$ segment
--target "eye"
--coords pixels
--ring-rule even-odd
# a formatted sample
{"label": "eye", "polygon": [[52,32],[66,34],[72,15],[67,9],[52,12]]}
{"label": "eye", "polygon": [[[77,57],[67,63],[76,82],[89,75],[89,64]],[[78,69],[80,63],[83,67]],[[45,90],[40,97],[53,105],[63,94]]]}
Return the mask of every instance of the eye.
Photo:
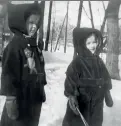
{"label": "eye", "polygon": [[93,43],[97,43],[95,40]]}
{"label": "eye", "polygon": [[85,43],[88,45],[91,43],[89,42]]}
{"label": "eye", "polygon": [[34,22],[29,22],[30,25],[34,24],[32,23]]}

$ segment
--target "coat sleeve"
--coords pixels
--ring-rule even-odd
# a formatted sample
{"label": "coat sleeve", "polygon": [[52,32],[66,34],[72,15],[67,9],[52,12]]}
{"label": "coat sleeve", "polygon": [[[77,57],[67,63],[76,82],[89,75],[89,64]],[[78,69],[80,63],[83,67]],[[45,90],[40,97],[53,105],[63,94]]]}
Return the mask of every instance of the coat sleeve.
{"label": "coat sleeve", "polygon": [[21,74],[20,61],[20,54],[17,48],[13,46],[9,45],[8,45],[4,51],[2,61],[2,67],[1,82],[1,95],[12,96],[14,95],[15,96],[17,92],[17,91],[20,87],[20,83],[21,77],[20,72]]}
{"label": "coat sleeve", "polygon": [[46,85],[47,83],[46,75],[45,68],[45,62],[44,57],[42,52],[43,62],[43,67],[44,71],[43,69],[44,73],[43,84]]}
{"label": "coat sleeve", "polygon": [[39,39],[38,46],[40,50],[43,50],[44,48],[44,43],[42,39]]}
{"label": "coat sleeve", "polygon": [[78,82],[77,82],[79,78],[78,79],[78,75],[75,69],[74,68],[75,65],[74,65],[71,63],[68,67],[67,69],[65,83],[64,82],[65,87],[64,94],[66,97],[73,96],[78,96],[79,94],[78,89],[77,91]]}
{"label": "coat sleeve", "polygon": [[104,79],[105,89],[107,90],[111,90],[112,88],[112,84],[110,75],[103,61],[101,60],[103,59],[100,59],[101,63],[102,73],[102,75]]}

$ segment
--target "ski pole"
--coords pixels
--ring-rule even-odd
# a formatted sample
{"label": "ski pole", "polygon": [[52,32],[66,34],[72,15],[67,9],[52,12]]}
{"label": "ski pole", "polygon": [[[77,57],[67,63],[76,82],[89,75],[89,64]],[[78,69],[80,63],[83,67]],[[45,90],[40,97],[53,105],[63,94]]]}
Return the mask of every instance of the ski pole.
{"label": "ski pole", "polygon": [[76,107],[76,108],[83,122],[85,126],[89,126],[89,125],[81,113],[77,106]]}

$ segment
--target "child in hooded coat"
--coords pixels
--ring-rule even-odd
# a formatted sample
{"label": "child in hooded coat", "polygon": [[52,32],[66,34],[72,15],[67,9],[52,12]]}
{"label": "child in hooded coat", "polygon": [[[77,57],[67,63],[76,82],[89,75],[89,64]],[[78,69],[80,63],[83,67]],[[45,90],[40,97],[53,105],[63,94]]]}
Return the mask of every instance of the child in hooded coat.
{"label": "child in hooded coat", "polygon": [[8,18],[9,26],[10,30],[14,33],[14,36],[5,49],[3,54],[2,61],[1,87],[1,95],[7,96],[6,100],[2,114],[0,125],[1,126],[38,126],[40,114],[41,112],[42,103],[45,102],[46,98],[45,94],[44,87],[47,83],[46,81],[46,77],[44,65],[44,59],[41,48],[39,48],[36,42],[36,33],[39,27],[41,19],[41,2],[40,4],[36,3],[32,4],[30,4],[16,5],[8,4]]}
{"label": "child in hooded coat", "polygon": [[[62,126],[86,126],[82,120],[77,109],[77,107],[85,119],[89,126],[102,126],[103,118],[103,105],[104,97],[106,102],[107,106],[112,107],[113,103],[111,96],[110,91],[108,91],[112,89],[111,79],[109,74],[103,62],[96,53],[101,45],[102,41],[102,36],[100,32],[98,30],[90,28],[75,28],[73,31],[73,39],[74,47],[78,55],[73,60],[70,64],[67,69],[65,83],[65,90],[64,92],[65,96],[70,100],[68,100],[66,113],[64,118]],[[89,39],[93,37],[93,41]]]}

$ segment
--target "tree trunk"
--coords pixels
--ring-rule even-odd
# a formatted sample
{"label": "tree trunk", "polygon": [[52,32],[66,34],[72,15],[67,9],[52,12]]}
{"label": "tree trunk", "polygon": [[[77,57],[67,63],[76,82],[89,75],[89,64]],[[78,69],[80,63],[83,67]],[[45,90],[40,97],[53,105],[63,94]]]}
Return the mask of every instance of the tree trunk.
{"label": "tree trunk", "polygon": [[108,70],[110,74],[113,79],[119,79],[119,73],[118,64],[119,48],[119,27],[118,16],[120,4],[120,0],[110,0],[109,5],[107,17],[107,27],[108,37],[107,50],[106,63]]}
{"label": "tree trunk", "polygon": [[94,26],[94,22],[93,17],[91,4],[90,0],[88,0],[89,6],[90,11],[91,19],[92,28],[96,28]]}
{"label": "tree trunk", "polygon": [[2,56],[3,46],[3,40],[4,38],[3,39],[4,35],[3,37],[4,27],[4,19],[7,13],[7,8],[6,4],[2,3],[1,5],[0,3],[0,58]]}
{"label": "tree trunk", "polygon": [[82,15],[81,17],[82,13],[83,1],[84,0],[81,0],[79,6],[78,14],[77,27],[80,27],[81,19]]}
{"label": "tree trunk", "polygon": [[7,7],[6,3],[0,3],[0,18],[4,18],[7,12]]}
{"label": "tree trunk", "polygon": [[68,16],[69,4],[69,0],[67,3],[67,13],[66,20],[66,24],[65,37],[65,44],[64,49],[64,53],[66,53],[67,40],[67,35],[68,23]]}
{"label": "tree trunk", "polygon": [[55,28],[55,17],[54,19],[52,28],[52,32],[51,43],[51,53],[53,50],[53,40]]}
{"label": "tree trunk", "polygon": [[[41,7],[41,17],[42,19],[40,25],[39,32],[38,45],[41,44],[39,45],[44,46],[43,37],[44,31],[43,30],[44,16],[45,5],[45,1],[42,1],[40,5]],[[42,49],[44,48],[43,46]]]}
{"label": "tree trunk", "polygon": [[4,25],[4,19],[2,18],[0,18],[0,58],[2,56],[3,46],[3,37]]}
{"label": "tree trunk", "polygon": [[[84,0],[81,0],[79,6],[78,14],[77,27],[81,27],[80,26],[82,14],[83,1]],[[74,52],[73,59],[76,57],[77,53],[75,49],[75,46],[74,48]]]}
{"label": "tree trunk", "polygon": [[52,9],[52,5],[53,1],[50,1],[49,13],[48,22],[47,34],[45,44],[45,51],[48,51],[49,38],[50,34],[51,21],[51,17]]}

